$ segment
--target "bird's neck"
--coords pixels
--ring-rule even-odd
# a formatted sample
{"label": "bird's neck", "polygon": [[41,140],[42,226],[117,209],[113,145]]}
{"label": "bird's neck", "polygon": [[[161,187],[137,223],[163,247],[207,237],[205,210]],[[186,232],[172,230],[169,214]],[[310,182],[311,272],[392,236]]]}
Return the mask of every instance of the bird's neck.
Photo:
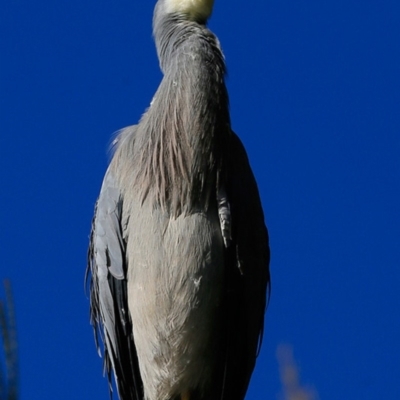
{"label": "bird's neck", "polygon": [[[154,99],[155,103],[161,103],[156,111],[158,119],[160,115],[169,120],[173,114],[180,117],[180,128],[190,134],[198,136],[204,130],[208,136],[213,132],[219,123],[230,124],[229,117],[229,102],[225,82],[226,67],[218,39],[205,25],[185,19],[181,16],[171,14],[156,18],[154,22],[154,33],[160,64],[164,77]],[[168,114],[162,113],[168,108]],[[201,126],[194,126],[197,122]]]}
{"label": "bird's neck", "polygon": [[197,207],[206,207],[214,190],[226,140],[226,135],[230,134],[230,126],[228,106],[228,97],[224,81],[225,67],[223,56],[217,38],[203,25],[173,17],[164,17],[155,24],[155,37],[161,66],[164,73],[164,77],[149,109],[140,122],[137,133],[138,146],[141,154],[141,168],[136,180],[138,187],[146,181],[148,187],[142,193],[154,193],[153,200],[175,215]]}
{"label": "bird's neck", "polygon": [[212,32],[207,28],[205,24],[188,19],[186,16],[178,14],[165,14],[159,15],[155,12],[153,20],[153,34],[155,41],[158,57],[160,62],[160,66],[164,74],[172,67],[179,57],[182,62],[189,61],[183,57],[190,52],[195,52],[200,55],[215,58],[214,63],[223,67],[222,73],[225,74],[225,67],[222,52],[218,40]]}

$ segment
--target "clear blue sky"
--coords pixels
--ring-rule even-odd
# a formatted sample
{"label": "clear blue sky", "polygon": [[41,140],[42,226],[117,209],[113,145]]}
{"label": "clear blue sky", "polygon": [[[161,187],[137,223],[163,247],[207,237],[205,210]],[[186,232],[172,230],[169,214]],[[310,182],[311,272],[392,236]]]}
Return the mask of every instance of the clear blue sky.
{"label": "clear blue sky", "polygon": [[[245,144],[259,185],[271,238],[273,290],[267,317],[264,344],[247,400],[275,399],[280,387],[275,353],[278,343],[291,342],[305,383],[315,386],[323,400],[346,399],[400,399],[400,350],[400,166],[400,3],[396,0],[263,1],[217,0],[210,25],[219,37],[226,56],[233,126]],[[0,18],[0,251],[0,277],[10,277],[14,288],[19,333],[21,372],[21,400],[108,399],[106,382],[101,375],[101,361],[97,357],[88,320],[88,302],[82,289],[87,245],[93,208],[107,163],[106,149],[113,131],[136,122],[149,103],[161,79],[151,34],[152,0],[85,1],[15,0],[2,3]]]}

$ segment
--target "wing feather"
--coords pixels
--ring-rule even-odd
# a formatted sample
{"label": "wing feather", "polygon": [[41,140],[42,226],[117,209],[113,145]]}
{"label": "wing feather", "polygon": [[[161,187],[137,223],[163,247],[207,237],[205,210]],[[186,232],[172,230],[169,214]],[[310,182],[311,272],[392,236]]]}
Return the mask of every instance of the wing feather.
{"label": "wing feather", "polygon": [[224,368],[224,388],[222,398],[228,400],[243,399],[245,395],[261,344],[264,326],[264,316],[270,289],[270,275],[269,268],[270,254],[268,233],[264,220],[264,215],[257,185],[243,145],[237,135],[232,132],[229,154],[226,166],[226,190],[230,208],[232,229],[230,246],[226,249],[227,321],[227,353]]}
{"label": "wing feather", "polygon": [[[86,272],[86,278],[90,283],[90,315],[95,337],[97,351],[101,354],[99,337],[103,343],[104,355],[104,372],[108,378],[110,393],[112,397],[112,384],[111,371],[113,371],[120,400],[143,400],[143,392],[134,342],[130,317],[128,309],[126,272],[125,243],[121,224],[122,216],[123,198],[110,169],[106,173],[103,183],[95,208],[95,213],[92,224],[88,254],[88,264]],[[122,137],[130,132],[122,132]]]}

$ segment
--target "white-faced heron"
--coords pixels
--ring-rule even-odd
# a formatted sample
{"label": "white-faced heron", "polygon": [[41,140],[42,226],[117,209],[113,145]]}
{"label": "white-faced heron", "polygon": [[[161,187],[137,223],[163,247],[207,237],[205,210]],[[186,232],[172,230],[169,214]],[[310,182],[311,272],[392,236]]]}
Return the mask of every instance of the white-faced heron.
{"label": "white-faced heron", "polygon": [[154,11],[153,29],[160,65],[164,76],[150,106],[137,125],[123,129],[115,141],[113,158],[106,173],[96,206],[89,246],[87,274],[90,280],[91,323],[94,327],[97,347],[99,335],[104,343],[104,368],[111,386],[111,374],[113,370],[120,400],[244,400],[263,334],[264,315],[270,282],[268,236],[257,186],[241,141],[231,129],[225,75],[224,59],[217,37],[205,26],[212,9],[214,0],[158,0]]}

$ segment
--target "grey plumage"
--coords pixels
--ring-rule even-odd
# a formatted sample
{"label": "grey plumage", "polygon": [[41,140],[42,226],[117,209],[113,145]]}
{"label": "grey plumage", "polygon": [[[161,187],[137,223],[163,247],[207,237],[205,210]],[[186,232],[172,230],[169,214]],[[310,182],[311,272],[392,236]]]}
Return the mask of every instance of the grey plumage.
{"label": "grey plumage", "polygon": [[[257,187],[242,144],[230,127],[227,92],[224,81],[225,69],[223,56],[217,39],[205,26],[204,13],[170,12],[175,0],[159,0],[156,6],[153,23],[157,50],[164,77],[149,108],[136,126],[122,130],[116,141],[114,154],[104,180],[95,211],[89,248],[87,273],[90,277],[91,321],[97,335],[101,335],[105,350],[104,367],[109,376],[113,369],[121,400],[227,399],[242,400],[246,392],[262,336],[266,295],[269,284],[269,254],[268,237]],[[197,0],[208,4],[210,0]]]}

